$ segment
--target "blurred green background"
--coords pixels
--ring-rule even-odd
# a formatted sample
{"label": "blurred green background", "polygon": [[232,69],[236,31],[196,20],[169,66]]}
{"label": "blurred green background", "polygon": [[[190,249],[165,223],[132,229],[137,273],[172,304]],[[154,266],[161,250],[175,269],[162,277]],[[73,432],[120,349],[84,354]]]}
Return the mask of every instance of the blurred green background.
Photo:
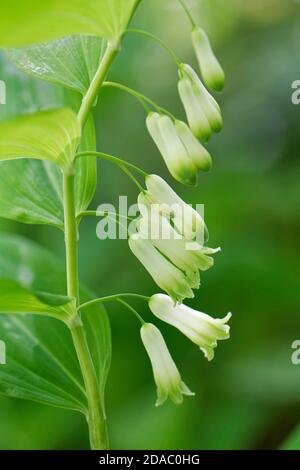
{"label": "blurred green background", "polygon": [[[219,343],[214,361],[208,364],[199,350],[174,329],[155,323],[161,328],[185,381],[196,394],[195,398],[187,398],[180,408],[168,403],[158,409],[154,408],[155,392],[150,365],[140,341],[137,321],[118,305],[109,306],[113,338],[113,355],[106,396],[109,427],[112,447],[122,449],[267,449],[280,447],[300,419],[300,368],[291,363],[291,343],[300,337],[299,265],[300,261],[300,185],[299,181],[300,107],[291,103],[291,83],[300,77],[300,3],[290,0],[189,0],[194,13],[209,34],[226,73],[227,81],[224,94],[218,96],[225,118],[224,130],[208,144],[215,161],[211,174],[201,174],[198,189],[187,189],[172,181],[146,130],[144,110],[130,97],[117,90],[104,90],[96,111],[96,121],[99,149],[125,158],[151,172],[162,174],[189,203],[204,203],[206,220],[210,231],[210,246],[222,246],[222,253],[216,256],[215,268],[204,274],[202,286],[191,306],[217,317],[233,311],[231,340]],[[0,449],[62,449],[89,448],[85,419],[74,413],[16,400],[0,398]],[[82,222],[80,244],[81,279],[99,295],[125,291],[139,292],[149,295],[158,291],[144,269],[129,251],[126,241],[99,241],[96,237],[96,219]],[[185,117],[177,93],[177,71],[168,55],[155,44],[145,39],[131,36],[125,39],[123,50],[112,68],[110,78],[129,85],[148,95],[180,117]],[[133,24],[158,34],[174,49],[182,60],[196,66],[191,44],[189,23],[175,0],[143,0]],[[93,208],[104,202],[117,204],[119,194],[128,194],[130,202],[136,202],[137,191],[130,181],[109,164],[101,163],[99,167],[99,182]],[[39,242],[64,258],[63,236],[56,230],[41,226],[26,226],[1,220],[1,231],[17,232]],[[141,302],[137,306],[146,319],[152,321],[151,314]]]}

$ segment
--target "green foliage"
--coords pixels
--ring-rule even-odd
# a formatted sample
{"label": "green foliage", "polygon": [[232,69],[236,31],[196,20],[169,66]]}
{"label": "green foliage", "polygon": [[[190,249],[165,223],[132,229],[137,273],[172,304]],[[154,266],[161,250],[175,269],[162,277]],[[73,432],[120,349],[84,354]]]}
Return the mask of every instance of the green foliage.
{"label": "green foliage", "polygon": [[72,309],[73,300],[67,297],[44,293],[32,292],[22,286],[22,285],[15,281],[9,280],[0,280],[0,313],[7,313],[21,314],[28,313],[49,316],[66,322],[73,317],[72,316],[73,308]]}
{"label": "green foliage", "polygon": [[139,0],[46,0],[42,2],[38,0],[3,0],[1,4],[0,31],[0,47],[14,47],[46,41],[74,34],[90,34],[112,39],[119,38],[123,33]]}
{"label": "green foliage", "polygon": [[[29,315],[0,315],[0,337],[6,341],[8,360],[5,367],[0,367],[0,393],[8,396],[28,399],[43,403],[76,410],[85,413],[87,405],[81,374],[69,331],[63,323],[53,319]],[[0,311],[4,312],[20,310],[35,313],[44,312],[48,314],[64,312],[68,306],[69,299],[59,295],[43,294],[35,292],[53,292],[61,294],[65,292],[65,273],[59,261],[45,250],[33,243],[11,234],[0,234],[0,274],[6,280],[0,280]],[[91,352],[94,358],[101,394],[103,398],[106,379],[110,363],[111,345],[109,321],[103,308],[96,305],[88,308],[82,317],[86,329],[88,342]],[[83,300],[89,300],[92,296],[83,288],[81,295]]]}
{"label": "green foliage", "polygon": [[73,162],[80,137],[80,129],[76,114],[72,110],[66,109],[56,109],[58,110],[46,111],[22,116],[0,124],[0,161],[28,158],[49,161],[56,164],[63,169],[68,168]]}
{"label": "green foliage", "polygon": [[[299,298],[297,284],[299,265],[299,163],[297,157],[299,145],[299,107],[290,104],[290,84],[300,72],[294,46],[300,42],[299,10],[295,2],[278,0],[255,2],[203,0],[194,9],[208,31],[214,31],[214,50],[219,51],[229,79],[222,105],[227,122],[221,138],[211,141],[210,148],[216,159],[214,172],[208,177],[201,175],[199,191],[182,190],[189,202],[207,204],[206,219],[213,228],[212,246],[222,244],[223,252],[214,271],[208,274],[200,297],[192,302],[192,307],[221,314],[230,309],[234,312],[232,340],[210,368],[199,360],[198,351],[186,350],[186,344],[176,332],[168,331],[168,339],[180,367],[189,376],[192,389],[197,391],[196,397],[180,408],[166,407],[153,411],[153,386],[151,374],[144,364],[144,353],[126,313],[115,307],[114,324],[114,361],[109,388],[111,442],[115,448],[206,449],[282,448],[299,450],[299,428],[286,437],[299,415],[299,368],[291,363],[291,344],[299,335]],[[25,398],[86,413],[87,406],[82,377],[69,332],[63,323],[46,317],[2,314],[0,318],[0,339],[6,341],[9,363],[0,369],[0,393],[9,397]],[[6,106],[0,106],[0,122],[22,114],[64,107],[79,111],[80,94],[36,79],[41,78],[83,92],[88,76],[80,51],[72,48],[83,40],[65,38],[56,42],[56,54],[67,62],[73,76],[56,69],[58,62],[41,63],[39,55],[47,45],[9,52],[11,59],[22,60],[22,74],[6,60],[0,60],[0,77],[7,83],[8,97]],[[64,221],[62,199],[61,170],[48,161],[25,160],[0,162],[0,216],[21,222],[50,224],[63,229]],[[0,448],[74,448],[82,445],[85,430],[77,415],[18,400],[0,399]],[[80,229],[81,277],[101,293],[130,289],[134,278],[135,289],[154,293],[154,286],[133,258],[129,258],[125,244],[107,241],[102,244],[89,234],[95,228],[91,219]],[[0,239],[0,277],[16,281],[31,292],[45,291],[65,296],[65,272],[57,260],[30,242],[8,234]],[[46,10],[69,4],[68,11],[80,2],[70,1],[15,1],[1,3],[0,43],[10,48],[67,35],[64,22],[47,18]],[[101,130],[101,146],[117,154],[136,155],[136,163],[156,172],[162,169],[151,153],[141,126],[142,117],[127,113],[129,103],[105,93],[101,102],[101,115],[96,115],[96,128]],[[159,93],[158,80],[168,91],[162,98],[177,116],[182,111],[169,83],[174,71],[162,55],[156,54],[140,41],[129,43],[134,56],[147,57],[146,61],[129,61],[124,53],[115,72],[122,82],[132,81],[154,94]],[[82,316],[101,388],[102,398],[110,360],[110,335],[107,314],[98,306],[85,311]],[[171,2],[146,2],[140,20],[155,30],[162,29],[183,54],[187,55],[186,39],[189,32],[177,13],[171,16]],[[76,163],[76,213],[86,208],[94,195],[96,175],[94,158],[80,158]],[[43,228],[24,228],[5,220],[0,229],[11,227],[55,248],[63,237],[58,232],[49,243]],[[103,177],[107,200],[114,199],[117,186],[132,195],[134,190],[116,174],[110,174],[109,185]],[[70,34],[76,26],[85,33],[100,34],[85,1],[84,17],[92,18],[92,23],[68,24]],[[94,124],[90,118],[80,149],[96,150]],[[66,57],[58,47],[67,43],[81,65],[75,71],[76,61]],[[140,314],[150,319],[148,308],[142,306]],[[111,129],[112,120],[118,129],[118,139]],[[81,294],[82,302],[90,298],[84,290]],[[28,50],[34,63],[34,71],[30,66]],[[29,14],[30,3],[36,16]],[[83,41],[93,41],[89,35]]]}
{"label": "green foliage", "polygon": [[[64,221],[62,195],[62,178],[61,171],[51,162],[24,159],[20,160],[3,162],[0,166],[0,216],[24,223],[47,224],[63,229]],[[77,111],[81,100],[77,94],[38,80],[19,72],[12,66],[8,62],[4,55],[0,55],[0,74],[9,84],[9,98],[5,106],[0,107],[0,121],[12,118],[20,113],[36,111],[40,109],[48,109],[52,107],[62,107],[67,106]],[[94,195],[97,177],[96,172],[96,162],[94,158],[82,159],[76,161],[75,195],[77,213],[86,209]],[[90,117],[84,131],[80,144],[80,150],[96,150],[96,143],[93,118]],[[10,89],[15,91],[10,94]]]}
{"label": "green foliage", "polygon": [[21,70],[37,78],[58,84],[83,94],[86,92],[96,72],[102,57],[105,45],[105,42],[98,37],[79,35],[77,36],[69,36],[58,40],[32,46],[15,49],[8,49],[6,52],[10,60]]}
{"label": "green foliage", "polygon": [[[63,198],[57,171],[48,177],[52,187],[63,206],[58,218],[54,220],[52,203],[49,218],[47,212],[48,203],[41,193],[42,205],[31,195],[26,198],[18,213],[14,213],[12,205],[5,208],[4,214],[19,221],[46,223],[65,229],[66,269],[66,285],[69,298],[62,299],[55,288],[55,294],[38,293],[19,281],[4,278],[0,283],[0,288],[5,292],[0,309],[3,313],[42,314],[64,320],[70,330],[84,382],[85,404],[90,434],[90,441],[93,449],[107,449],[107,441],[104,407],[104,390],[110,359],[110,344],[109,329],[99,323],[99,318],[90,312],[88,317],[80,315],[82,308],[78,308],[82,299],[78,283],[78,210],[87,206],[93,195],[96,182],[95,160],[90,160],[90,165],[83,173],[79,164],[75,167],[74,162],[77,151],[91,150],[96,146],[93,122],[89,118],[101,87],[120,46],[123,35],[135,8],[139,0],[105,0],[82,2],[78,0],[66,3],[54,1],[41,5],[35,1],[19,2],[17,14],[12,18],[12,4],[4,3],[3,10],[11,25],[19,26],[13,38],[13,44],[9,44],[9,33],[3,25],[5,41],[2,45],[27,45],[61,37],[62,39],[21,49],[8,49],[7,54],[19,69],[34,77],[65,87],[84,96],[79,111],[72,106],[54,109],[54,104],[50,103],[51,108],[25,114],[23,109],[10,119],[0,123],[0,158],[2,162],[21,159],[30,159],[50,162],[63,170]],[[96,36],[68,36],[74,33],[84,33],[104,37],[109,43],[103,55],[102,42]],[[24,8],[29,9],[31,28],[25,27],[23,17],[20,25],[20,15],[24,16]],[[47,386],[40,391],[38,400],[47,403]],[[39,266],[49,269],[49,263],[39,255]],[[32,400],[36,398],[32,392],[32,383],[28,385]],[[25,195],[27,190],[22,177],[21,185]],[[40,168],[35,175],[36,180],[42,177]],[[12,382],[19,377],[16,373],[9,378]],[[21,173],[26,174],[29,170],[23,166]],[[177,63],[177,59],[170,49],[166,47]],[[92,29],[77,29],[84,25]],[[131,164],[144,175],[144,171]],[[7,180],[12,176],[9,168]],[[102,336],[100,343],[98,333],[98,329]],[[41,279],[47,277],[41,271]],[[165,361],[161,350],[161,362]],[[55,27],[51,24],[55,16]],[[31,218],[28,208],[33,210]],[[87,123],[87,131],[82,135]],[[170,359],[169,368],[174,363]],[[152,355],[156,355],[155,347]],[[64,22],[56,21],[63,18]],[[132,307],[123,302],[133,311]]]}
{"label": "green foliage", "polygon": [[63,230],[63,212],[62,199],[61,176],[59,170],[53,164],[45,161],[41,162],[34,160],[23,159],[21,160],[1,163],[0,168],[1,185],[0,186],[0,216],[24,223],[35,224],[46,224],[55,226]]}
{"label": "green foliage", "polygon": [[[31,75],[30,82],[36,91],[34,79],[38,78],[72,90],[72,105],[67,106],[61,96],[57,107],[52,99],[43,107],[43,99],[33,99],[23,108],[24,93],[14,100],[14,106],[3,113],[0,124],[0,162],[3,167],[3,184],[1,196],[4,200],[2,216],[23,222],[49,224],[65,230],[67,272],[57,266],[48,254],[20,239],[3,239],[4,251],[0,258],[0,309],[1,313],[0,329],[10,350],[9,365],[0,376],[0,391],[5,395],[28,399],[80,411],[87,415],[92,449],[102,449],[107,447],[104,405],[104,389],[110,364],[111,344],[109,323],[103,309],[95,306],[87,308],[82,315],[77,308],[81,301],[88,301],[92,297],[78,286],[77,246],[78,228],[76,216],[89,205],[96,188],[96,158],[87,158],[75,163],[76,151],[96,150],[95,128],[91,112],[101,85],[117,52],[117,47],[139,0],[105,0],[84,2],[77,0],[72,2],[56,1],[42,3],[34,1],[5,3],[1,12],[6,18],[0,25],[0,45],[14,47],[44,42],[38,46],[6,51],[8,55],[24,73]],[[44,337],[43,323],[37,323],[35,314],[65,321],[65,329],[57,320],[46,326],[48,337]],[[103,57],[105,41],[100,36],[108,40],[110,45]],[[67,354],[60,344],[66,335]],[[17,337],[23,349],[13,344]],[[60,38],[50,44],[42,41]],[[78,94],[83,95],[83,102],[77,101]],[[68,36],[85,32],[85,36]],[[62,191],[62,174],[63,170],[64,197]],[[40,356],[28,353],[31,349]],[[37,278],[38,287],[33,286]],[[47,190],[43,191],[46,182]]]}

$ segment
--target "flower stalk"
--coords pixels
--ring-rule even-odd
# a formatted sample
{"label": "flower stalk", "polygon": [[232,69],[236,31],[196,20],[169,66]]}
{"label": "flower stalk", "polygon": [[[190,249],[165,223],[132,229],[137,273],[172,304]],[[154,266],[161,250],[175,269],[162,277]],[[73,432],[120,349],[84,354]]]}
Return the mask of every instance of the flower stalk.
{"label": "flower stalk", "polygon": [[[74,326],[70,326],[71,334],[83,377],[86,392],[88,409],[86,417],[89,429],[90,443],[92,449],[97,450],[105,450],[109,447],[105,415],[101,400],[99,383],[87,342],[84,328],[78,313],[74,311]],[[75,209],[75,173],[74,168],[69,168],[64,172],[63,179],[65,226],[66,263],[68,296],[75,298],[78,306],[79,304],[78,257],[78,236],[77,221]],[[83,130],[91,110],[96,101],[97,96],[99,89],[104,81],[110,66],[118,51],[120,45],[118,41],[116,44],[108,44],[106,51],[88,90],[82,101],[82,104],[78,114],[78,118],[82,130]]]}
{"label": "flower stalk", "polygon": [[[74,318],[70,329],[74,345],[79,362],[85,386],[88,406],[88,410],[86,416],[89,428],[91,448],[99,450],[103,449],[107,449],[108,445],[104,412],[102,408],[99,386],[94,367],[86,339],[83,325],[78,314],[74,311]],[[75,174],[73,171],[65,172],[63,179],[65,222],[66,270],[67,268],[67,291],[69,296],[75,298],[78,305],[79,299],[78,264],[77,227],[75,208],[74,186]]]}
{"label": "flower stalk", "polygon": [[120,47],[120,42],[116,41],[115,43],[109,43],[105,53],[98,69],[93,79],[87,92],[82,101],[82,104],[78,114],[78,118],[82,128],[84,128],[89,115],[90,111],[96,102],[96,100],[99,90],[105,79],[108,71],[113,61],[117,54]]}

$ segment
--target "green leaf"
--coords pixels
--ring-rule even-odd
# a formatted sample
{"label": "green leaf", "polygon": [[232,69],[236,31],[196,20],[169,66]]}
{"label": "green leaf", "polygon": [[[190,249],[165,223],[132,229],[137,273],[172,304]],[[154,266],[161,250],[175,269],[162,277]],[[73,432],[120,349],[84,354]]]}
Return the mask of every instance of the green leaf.
{"label": "green leaf", "polygon": [[67,297],[44,293],[38,293],[32,292],[25,288],[18,282],[10,280],[0,279],[0,313],[27,314],[35,314],[49,316],[67,322],[72,316],[73,310],[72,308],[73,300]]}
{"label": "green leaf", "polygon": [[[100,386],[100,394],[101,396],[103,409],[105,409],[104,396],[105,388],[111,363],[111,351],[112,347],[111,342],[111,333],[109,320],[104,307],[100,305],[100,309],[94,306],[86,308],[82,314],[82,318],[84,325],[91,354]],[[91,293],[83,290],[81,293],[81,301],[85,302],[91,299]]]}
{"label": "green leaf", "polygon": [[21,70],[33,76],[65,87],[79,92],[84,95],[88,88],[97,70],[104,51],[105,41],[98,37],[92,36],[76,35],[78,36],[69,36],[58,40],[32,46],[15,49],[8,49],[6,52],[10,60]]}
{"label": "green leaf", "polygon": [[38,0],[2,0],[1,5],[0,28],[0,47],[14,47],[47,41],[74,34],[87,34],[104,37],[110,40],[119,38],[125,31],[133,13],[140,0],[46,0],[42,2]]}
{"label": "green leaf", "polygon": [[0,106],[0,122],[5,121],[23,114],[28,114],[39,111],[65,107],[72,108],[76,113],[80,104],[81,98],[77,93],[35,78],[20,71],[11,63],[3,52],[0,52],[0,72],[1,80],[5,80],[7,98],[5,106]]}
{"label": "green leaf", "polygon": [[2,162],[0,164],[0,177],[1,181],[0,190],[0,217],[6,218],[18,221],[23,223],[46,224],[55,226],[63,230],[64,226],[64,219],[62,201],[62,196],[61,175],[59,169],[49,162],[23,159],[22,160]]}
{"label": "green leaf", "polygon": [[[23,160],[0,162],[0,217],[16,220],[23,223],[48,224],[64,229],[64,219],[62,197],[62,178],[61,171],[51,162],[21,159]],[[81,99],[77,93],[66,90],[23,74],[10,64],[4,56],[0,54],[0,75],[8,85],[8,98],[6,106],[0,106],[0,121],[9,119],[21,113],[35,111],[40,108],[59,107],[66,106],[71,107],[76,112],[79,108]],[[87,208],[95,194],[97,175],[95,157],[86,159],[79,159],[76,163],[76,207],[78,213]],[[79,150],[96,150],[95,132],[93,119],[91,116],[84,131]]]}
{"label": "green leaf", "polygon": [[[0,216],[25,223],[50,224],[63,229],[64,220],[62,200],[62,181],[61,171],[56,166],[49,162],[22,159],[13,161],[1,162],[0,167]],[[10,64],[4,54],[0,54],[0,76],[7,84],[7,92],[8,98],[5,106],[0,106],[0,121],[11,119],[17,115],[36,111],[40,108],[61,107],[69,103],[73,97],[73,93],[32,78],[23,74]]]}
{"label": "green leaf", "polygon": [[44,404],[75,410],[86,413],[86,400],[83,382],[71,340],[65,326],[60,322],[42,317],[28,316],[24,319],[14,315],[0,315],[0,336],[6,345],[6,364],[0,367],[0,394],[5,396],[31,400]]}
{"label": "green leaf", "polygon": [[[32,315],[20,316],[2,314],[0,318],[0,339],[6,342],[7,364],[0,367],[0,394],[8,396],[32,400],[47,404],[77,410],[85,414],[87,405],[80,369],[69,331],[63,323],[54,319]],[[64,269],[60,264],[57,259],[34,243],[12,234],[0,234],[0,277],[17,281],[31,291],[38,292],[53,292],[60,295],[64,295],[66,282]],[[89,308],[82,317],[83,323],[87,332],[87,338],[99,379],[101,395],[103,399],[105,384],[110,364],[111,348],[111,342],[109,321],[104,309],[96,305]],[[91,298],[90,293],[82,288],[81,297],[83,303]],[[40,300],[45,301],[44,294],[39,294]],[[57,301],[57,297],[51,298]]]}
{"label": "green leaf", "polygon": [[[18,68],[25,72],[44,80],[56,83],[84,94],[87,90],[96,72],[104,51],[105,42],[98,37],[90,36],[71,36],[54,41],[25,48],[13,49],[7,50],[8,57]],[[97,180],[97,170],[96,159],[93,157],[88,159],[79,159],[76,163],[76,211],[79,213],[87,208],[91,201],[95,192]],[[93,117],[90,117],[85,127],[79,150],[81,151],[92,150],[96,150],[96,141]],[[62,196],[59,190],[60,200]],[[56,225],[62,226],[62,223]],[[59,185],[61,189],[61,181]]]}
{"label": "green leaf", "polygon": [[71,109],[65,108],[40,112],[19,117],[6,122],[0,123],[0,161],[28,158],[50,161],[58,165],[63,169],[67,168],[72,164],[79,141],[81,132],[77,116]]}

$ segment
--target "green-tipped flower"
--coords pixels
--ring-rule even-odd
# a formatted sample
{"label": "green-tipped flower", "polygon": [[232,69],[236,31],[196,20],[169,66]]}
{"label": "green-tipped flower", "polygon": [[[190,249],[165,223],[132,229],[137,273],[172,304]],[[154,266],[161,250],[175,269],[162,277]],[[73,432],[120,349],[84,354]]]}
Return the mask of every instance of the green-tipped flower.
{"label": "green-tipped flower", "polygon": [[198,96],[195,92],[194,88],[191,82],[188,78],[182,78],[178,84],[178,89],[180,97],[184,107],[189,125],[194,135],[199,139],[204,142],[208,141],[212,134],[212,130],[210,124],[202,107],[201,101]]}
{"label": "green-tipped flower", "polygon": [[197,181],[197,169],[193,161],[188,154],[188,152],[184,144],[181,140],[178,134],[174,123],[170,117],[165,115],[161,115],[157,113],[151,112],[147,118],[147,127],[150,134],[157,146],[160,152],[163,157],[169,171],[176,180],[187,185],[195,185]]}
{"label": "green-tipped flower", "polygon": [[209,40],[204,30],[200,27],[196,27],[192,32],[192,41],[199,65],[204,82],[209,89],[216,91],[220,91],[224,88],[225,75],[223,70],[213,51]]}
{"label": "green-tipped flower", "polygon": [[184,202],[162,178],[156,175],[150,175],[146,177],[146,185],[152,204],[159,204],[163,212],[165,209],[166,215],[173,217],[172,218],[172,222],[179,234],[187,240],[194,240],[196,239],[201,242],[201,240],[206,240],[208,235],[206,227],[203,219],[199,213],[189,205]]}
{"label": "green-tipped flower", "polygon": [[212,159],[209,153],[203,145],[199,141],[194,135],[187,124],[182,121],[177,120],[175,123],[176,130],[182,142],[185,147],[190,158],[199,170],[206,171],[210,171],[212,164]]}
{"label": "green-tipped flower", "polygon": [[223,123],[220,107],[215,100],[209,93],[194,70],[188,64],[182,64],[180,68],[180,80],[178,86],[179,94],[185,110],[190,127],[195,136],[201,140],[206,141],[209,139],[213,132],[218,132],[222,129]]}
{"label": "green-tipped flower", "polygon": [[149,304],[150,309],[155,316],[178,329],[194,343],[199,346],[206,358],[210,361],[214,358],[214,350],[217,346],[217,341],[230,338],[230,327],[226,324],[232,316],[229,312],[226,317],[222,319],[215,319],[206,314],[183,305],[175,305],[171,298],[163,294],[158,294],[151,297]]}
{"label": "green-tipped flower", "polygon": [[221,249],[213,249],[200,246],[197,242],[189,242],[177,233],[166,217],[162,216],[159,210],[159,205],[151,205],[145,193],[140,193],[138,200],[139,209],[142,216],[139,226],[139,231],[144,238],[150,239],[155,248],[167,258],[168,260],[185,274],[187,281],[192,289],[198,289],[200,286],[200,275],[199,271],[205,271],[209,269],[213,266],[214,262],[213,258],[209,255],[217,252]]}
{"label": "green-tipped flower", "polygon": [[130,249],[143,265],[157,284],[162,289],[176,302],[181,302],[186,298],[194,298],[193,289],[200,288],[200,271],[205,271],[213,266],[214,261],[211,255],[221,250],[203,247],[205,236],[205,225],[201,215],[190,206],[183,202],[161,177],[154,175],[149,175],[146,179],[147,191],[143,191],[138,198],[138,204],[141,215],[137,225],[138,232],[130,236],[129,243]]}
{"label": "green-tipped flower", "polygon": [[183,395],[193,396],[194,395],[185,384],[182,380],[179,372],[174,361],[171,356],[163,337],[158,328],[150,323],[145,323],[141,329],[141,338],[151,362],[154,378],[157,388],[157,397],[156,406],[162,405],[166,401],[168,397],[177,405],[183,403]]}
{"label": "green-tipped flower", "polygon": [[186,298],[193,298],[194,294],[184,273],[174,265],[155,248],[151,241],[147,240],[139,233],[135,233],[129,237],[129,246],[134,255],[138,258],[152,277],[158,286],[170,295],[174,301],[181,301]]}

